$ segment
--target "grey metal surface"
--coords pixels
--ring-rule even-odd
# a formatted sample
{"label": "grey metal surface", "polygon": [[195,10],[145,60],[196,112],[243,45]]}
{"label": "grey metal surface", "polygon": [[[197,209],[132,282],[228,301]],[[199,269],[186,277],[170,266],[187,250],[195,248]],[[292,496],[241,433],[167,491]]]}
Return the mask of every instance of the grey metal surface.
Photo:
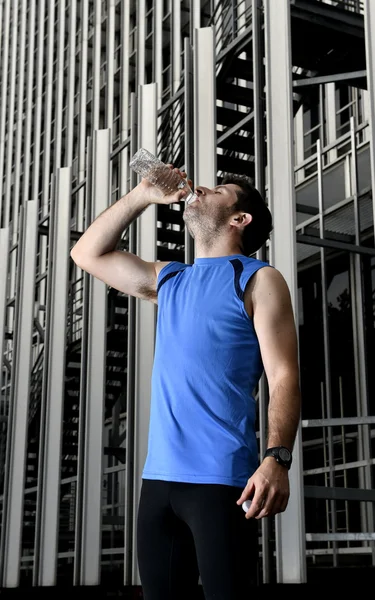
{"label": "grey metal surface", "polygon": [[[34,199],[29,197],[29,193],[31,178],[31,151],[33,108],[33,83],[35,62],[31,59],[34,57],[35,47],[35,37],[33,34],[29,39],[28,57],[27,64],[26,89],[26,97],[25,126],[23,130],[24,138],[24,160],[24,172],[22,193],[22,197],[25,201]],[[36,13],[36,0],[31,0],[28,2],[29,10],[29,19],[27,25],[30,31],[35,31]]]}
{"label": "grey metal surface", "polygon": [[[364,10],[364,25],[365,37],[366,59],[367,71],[368,75],[367,80],[367,87],[369,94],[369,103],[370,111],[369,118],[371,163],[371,187],[373,191],[375,188],[375,106],[375,38],[374,34],[375,28],[375,6],[373,0],[363,0]],[[375,224],[375,202],[373,202],[373,224]]]}
{"label": "grey metal surface", "polygon": [[[83,496],[81,558],[81,585],[98,585],[100,581],[102,500],[103,438],[103,429],[106,375],[106,338],[107,316],[107,286],[96,277],[90,278],[89,298],[87,368],[85,430],[85,447],[83,469]],[[93,141],[92,176],[92,221],[98,217],[109,205],[111,194],[110,165],[111,137],[110,129],[95,131]]]}
{"label": "grey metal surface", "polygon": [[113,129],[114,104],[114,73],[115,67],[114,63],[115,43],[115,24],[116,12],[115,14],[116,4],[115,0],[107,0],[107,36],[106,40],[107,58],[107,62],[106,75],[107,79],[106,94],[106,127],[112,129]]}
{"label": "grey metal surface", "polygon": [[[22,163],[22,157],[23,125],[24,113],[23,108],[24,96],[25,70],[22,68],[18,75],[17,96],[17,104],[16,108],[17,112],[15,148],[13,169],[19,170]],[[19,8],[21,16],[20,21],[20,30],[19,53],[18,59],[20,64],[25,64],[26,48],[27,4],[27,0],[21,0]],[[18,175],[15,179],[14,183],[12,204],[13,220],[13,230],[12,239],[16,241],[19,219],[19,209],[21,197],[21,177]]]}
{"label": "grey metal surface", "polygon": [[44,110],[42,114],[44,121],[43,169],[42,190],[42,199],[41,208],[43,216],[48,214],[48,206],[50,191],[51,167],[51,159],[53,155],[53,147],[51,143],[52,137],[52,125],[54,81],[54,49],[55,41],[55,3],[51,3],[48,9],[47,34],[46,76],[45,87],[45,93],[44,104],[42,98],[42,103]]}
{"label": "grey metal surface", "polygon": [[[185,159],[185,168],[189,179],[193,180],[193,185],[197,185],[195,180],[194,165],[194,84],[193,61],[193,51],[189,39],[185,37],[184,44],[184,94],[185,112],[184,117],[185,145],[184,149]],[[185,226],[185,262],[191,265],[194,261],[194,256],[195,252],[194,241]]]}
{"label": "grey metal surface", "polygon": [[[125,491],[124,499],[125,505],[125,529],[124,552],[124,585],[131,585],[133,569],[133,535],[135,535],[137,505],[134,504],[134,492],[135,478],[134,474],[135,430],[135,416],[137,399],[135,391],[136,385],[135,371],[136,367],[136,298],[128,295],[128,336],[127,359],[127,405],[126,409],[127,415],[126,438],[125,450],[126,454]],[[135,94],[131,94],[131,117],[130,121],[131,133],[131,140],[130,147],[123,151],[121,156],[122,164],[122,177],[120,194],[123,195],[128,191],[127,186],[128,165],[130,157],[134,155],[137,149],[138,133],[138,120],[137,116],[138,106],[138,100]],[[129,242],[128,251],[137,254],[137,223],[135,222],[129,227]],[[129,190],[133,189],[137,184],[137,174],[130,168],[130,179]]]}
{"label": "grey metal surface", "polygon": [[217,171],[216,142],[216,111],[212,109],[216,102],[215,52],[214,45],[214,37],[212,27],[195,29],[194,34],[194,155],[195,161],[194,165],[195,185],[202,185],[213,188],[217,183],[216,175]]}
{"label": "grey metal surface", "polygon": [[38,235],[37,231],[38,209],[36,201],[28,201],[24,207],[24,218],[22,226],[22,242],[20,246],[22,257],[19,266],[21,276],[19,292],[17,301],[18,307],[16,320],[17,332],[16,352],[13,361],[13,385],[11,423],[8,433],[7,458],[7,484],[4,491],[2,533],[2,547],[3,571],[2,586],[7,587],[17,587],[20,582],[20,568],[26,456],[28,415],[32,358],[32,341],[34,314],[35,272]]}
{"label": "grey metal surface", "polygon": [[[41,125],[42,113],[42,92],[36,96],[33,123],[33,139],[34,147],[31,200],[37,200],[39,191],[41,162],[41,139],[42,129]],[[37,48],[36,77],[36,90],[43,90],[43,84],[44,62],[46,59],[44,51],[45,21],[45,2],[40,2],[38,8],[37,16],[38,28]]]}
{"label": "grey metal surface", "polygon": [[56,585],[56,577],[58,542],[61,449],[65,384],[65,360],[68,275],[69,271],[71,180],[71,168],[65,168],[57,170],[54,211],[51,217],[54,225],[54,234],[53,247],[49,249],[53,254],[53,267],[49,275],[52,279],[50,312],[50,327],[47,333],[49,337],[48,368],[48,374],[46,395],[44,439],[40,440],[43,460],[39,474],[40,486],[38,492],[38,508],[40,527],[39,547],[37,551],[39,555],[39,564],[38,581],[39,585]]}
{"label": "grey metal surface", "polygon": [[[326,256],[326,249],[323,245],[320,249],[320,265],[322,286],[321,295],[321,308],[323,332],[324,379],[321,386],[322,392],[322,396],[321,401],[323,413],[323,418],[331,419],[332,413],[331,363],[330,343],[328,321],[327,273]],[[316,146],[317,150],[318,182],[319,231],[320,239],[324,239],[325,227],[323,181],[322,164],[321,141],[317,140]],[[335,482],[333,469],[334,463],[334,453],[332,429],[328,428],[327,439],[328,450],[326,454],[326,442],[324,442],[324,463],[328,463],[329,473],[329,484],[332,488]],[[337,531],[336,507],[335,500],[330,500],[330,519],[329,526],[333,533]],[[336,542],[333,542],[333,565],[337,566]]]}
{"label": "grey metal surface", "polygon": [[[268,158],[268,194],[274,222],[274,231],[270,243],[271,262],[283,275],[289,287],[295,313],[297,312],[295,226],[295,204],[292,117],[291,50],[290,21],[290,6],[288,0],[281,0],[276,3],[271,0],[265,0],[265,49]],[[288,507],[284,513],[276,517],[276,530],[277,578],[279,583],[303,583],[306,578],[304,515],[301,428],[299,428],[293,452],[294,459],[290,474],[291,493]]]}
{"label": "grey metal surface", "polygon": [[[3,213],[3,184],[3,179],[5,164],[5,136],[7,117],[7,94],[2,93],[0,98],[0,226],[4,226],[1,220],[1,216]],[[1,56],[2,64],[7,67],[9,58],[10,15],[11,0],[5,0],[0,6],[3,28],[1,28],[3,34],[1,41],[4,49]],[[4,90],[8,88],[8,68],[3,68],[1,71],[1,89]]]}
{"label": "grey metal surface", "polygon": [[[66,121],[66,141],[64,147],[64,156],[65,160],[60,165],[64,167],[72,165],[73,159],[74,124],[75,87],[75,79],[78,74],[78,70],[79,66],[78,61],[76,67],[76,45],[77,9],[77,0],[70,0],[70,6],[68,27],[69,37],[68,46],[69,50],[68,73],[68,80],[66,93],[67,95],[66,109],[67,114]],[[81,41],[81,57],[83,52],[83,44]],[[81,28],[83,27],[82,20],[81,22]],[[86,3],[82,3],[83,7]]]}
{"label": "grey metal surface", "polygon": [[12,172],[14,165],[13,152],[14,130],[15,103],[16,91],[16,82],[17,48],[18,37],[17,33],[18,25],[18,12],[19,0],[12,0],[11,4],[12,10],[12,19],[9,43],[11,48],[10,53],[10,67],[9,82],[8,86],[9,92],[7,107],[7,143],[6,158],[5,181],[5,204],[4,225],[8,226],[11,219],[10,208],[11,204],[12,182]]}
{"label": "grey metal surface", "polygon": [[[362,274],[362,257],[358,254],[350,255],[351,289],[351,296],[353,320],[353,341],[355,380],[357,403],[357,412],[365,418],[369,416],[368,368],[372,368],[367,362],[364,315],[362,309],[364,305]],[[358,171],[356,147],[356,135],[354,118],[350,118],[351,143],[351,193],[353,197],[354,207],[355,233],[355,244],[361,244],[361,218],[358,193]],[[370,432],[370,428],[367,424],[358,428],[359,458],[367,460],[367,466],[359,471],[359,479],[360,487],[371,490],[373,486],[372,468],[369,464],[372,456],[372,450]],[[374,530],[374,506],[361,504],[362,526],[363,531]],[[375,565],[375,544],[372,544],[373,551],[372,556],[372,564]]]}
{"label": "grey metal surface", "polygon": [[[150,410],[151,378],[153,364],[156,323],[156,308],[153,303],[137,299],[136,304],[135,383],[134,430],[134,493],[133,498],[134,506],[138,507],[141,487],[142,473],[147,453]],[[145,148],[156,155],[157,139],[157,84],[141,85],[139,91],[138,124],[138,146]],[[137,222],[137,255],[144,260],[156,263],[156,230],[157,222],[156,205],[153,204],[141,215]],[[140,584],[136,554],[136,528],[134,523],[133,548],[133,570],[132,577],[134,584]]]}
{"label": "grey metal surface", "polygon": [[[82,318],[81,341],[81,352],[79,402],[79,417],[77,463],[75,519],[76,524],[74,542],[75,545],[73,575],[73,585],[79,585],[81,581],[82,547],[82,537],[83,533],[82,529],[83,517],[85,462],[85,443],[88,369],[89,336],[90,334],[89,325],[90,303],[90,288],[91,278],[88,272],[82,271],[83,286],[82,295]],[[88,138],[86,165],[87,179],[85,187],[85,204],[84,219],[87,224],[91,223],[92,219],[92,139]]]}
{"label": "grey metal surface", "polygon": [[375,424],[375,416],[369,416],[365,417],[350,417],[334,418],[312,419],[305,419],[301,421],[303,427],[323,427],[347,425],[354,425]]}
{"label": "grey metal surface", "polygon": [[93,47],[94,49],[93,54],[92,77],[92,83],[91,87],[92,91],[92,100],[91,131],[94,132],[100,128],[100,102],[101,80],[101,70],[102,54],[101,47],[102,25],[102,0],[94,0],[94,24]]}
{"label": "grey metal surface", "polygon": [[[261,19],[262,19],[262,6],[260,0],[252,0],[251,4],[252,12],[252,52],[253,66],[254,134],[255,178],[254,184],[262,196],[266,199],[265,178],[265,163],[264,159],[265,149],[264,112],[264,92],[265,84],[263,72],[263,49],[264,43]],[[267,447],[266,432],[267,427],[268,389],[266,378],[263,373],[259,386],[258,404],[259,408],[259,439],[260,457],[264,456]],[[271,561],[270,538],[271,523],[269,518],[261,519],[262,539],[262,575],[263,583],[271,583]],[[262,247],[257,253],[257,259],[266,261],[266,248]]]}
{"label": "grey metal surface", "polygon": [[58,13],[57,17],[58,21],[57,36],[56,44],[55,45],[57,57],[56,94],[55,101],[55,116],[54,137],[55,141],[54,156],[54,172],[62,166],[62,140],[63,107],[65,99],[64,96],[65,72],[65,59],[64,55],[65,49],[65,22],[66,0],[59,0],[58,7]]}

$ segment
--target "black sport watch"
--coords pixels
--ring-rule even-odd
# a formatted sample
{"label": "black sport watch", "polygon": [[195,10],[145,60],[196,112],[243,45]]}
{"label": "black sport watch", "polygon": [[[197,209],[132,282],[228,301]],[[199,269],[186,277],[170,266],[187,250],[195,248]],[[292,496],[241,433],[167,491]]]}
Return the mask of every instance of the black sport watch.
{"label": "black sport watch", "polygon": [[282,446],[278,446],[276,447],[268,448],[265,453],[264,458],[271,456],[273,456],[277,462],[285,467],[289,470],[291,466],[292,462],[292,455],[290,451],[286,447]]}

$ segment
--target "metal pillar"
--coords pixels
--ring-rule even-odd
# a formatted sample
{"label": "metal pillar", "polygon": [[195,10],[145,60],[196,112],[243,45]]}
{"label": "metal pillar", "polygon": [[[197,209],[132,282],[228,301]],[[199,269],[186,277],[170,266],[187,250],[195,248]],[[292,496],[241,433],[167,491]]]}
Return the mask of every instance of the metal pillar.
{"label": "metal pillar", "polygon": [[[142,477],[141,477],[147,453],[149,422],[150,414],[151,378],[153,365],[156,324],[156,311],[153,303],[137,299],[136,303],[135,394],[134,419],[134,505],[138,507]],[[139,147],[143,147],[156,155],[157,135],[157,84],[148,85],[140,86],[138,115],[139,131],[138,135]],[[139,218],[137,224],[137,255],[145,261],[156,262],[156,222],[157,216],[156,205],[151,205]],[[139,584],[140,582],[136,557],[136,527],[134,527],[133,544],[133,584]]]}
{"label": "metal pillar", "polygon": [[[102,502],[103,425],[106,375],[106,337],[107,315],[107,285],[93,276],[90,282],[89,302],[87,364],[85,427],[85,447],[83,465],[82,533],[81,548],[81,585],[98,585],[100,581]],[[92,167],[92,221],[108,208],[111,194],[110,163],[111,141],[111,132],[107,129],[94,131]]]}
{"label": "metal pillar", "polygon": [[[135,515],[138,507],[134,504],[134,487],[135,483],[134,464],[135,443],[134,439],[135,423],[135,410],[137,399],[135,391],[135,378],[136,358],[135,354],[136,344],[136,298],[128,295],[128,336],[127,359],[127,406],[126,411],[127,415],[126,428],[126,460],[124,502],[125,500],[125,522],[124,559],[124,585],[132,585],[133,559],[133,538],[135,531]],[[126,158],[133,156],[137,149],[138,126],[137,111],[137,98],[134,92],[131,96],[131,114],[130,149],[126,148],[123,152]],[[129,242],[128,251],[137,254],[137,222],[130,224],[129,233]],[[121,166],[121,195],[126,194],[128,164],[129,160]],[[129,174],[130,180],[130,190],[137,186],[137,175],[132,169]]]}
{"label": "metal pillar", "polygon": [[[35,279],[38,231],[38,212],[37,201],[28,201],[23,208],[23,221],[20,239],[20,251],[18,268],[20,273],[20,283],[17,293],[17,306],[15,324],[15,341],[13,364],[13,378],[12,385],[10,423],[8,431],[6,467],[6,479],[3,504],[2,540],[1,556],[3,572],[2,583],[3,587],[18,587],[20,580],[20,570],[25,474],[28,425],[28,414],[32,358],[32,339],[34,316]],[[3,242],[7,242],[6,235]]]}
{"label": "metal pillar", "polygon": [[[270,262],[283,274],[289,287],[295,314],[297,298],[296,280],[295,203],[292,118],[291,44],[290,25],[290,0],[264,0],[265,16],[267,132],[268,146],[268,194],[274,222],[274,231],[270,243],[271,258]],[[300,583],[306,581],[305,544],[303,491],[301,426],[299,428],[294,448],[294,459],[290,474],[291,493],[288,508],[283,514],[276,517],[277,578],[280,583]]]}
{"label": "metal pillar", "polygon": [[35,548],[34,581],[43,586],[50,586],[56,584],[59,514],[61,451],[65,381],[65,365],[67,301],[69,266],[71,185],[71,168],[64,168],[57,171],[54,206],[51,215],[53,230],[53,240],[50,246],[53,258],[52,269],[48,274],[51,279],[50,314],[46,338],[48,337],[48,351],[45,356],[47,373],[46,388],[42,391],[44,396],[40,442],[39,472],[36,527],[40,529],[37,536]]}
{"label": "metal pillar", "polygon": [[[369,92],[369,100],[370,110],[369,119],[370,141],[371,165],[371,184],[372,190],[375,190],[375,110],[375,39],[374,35],[375,27],[375,6],[373,0],[364,0],[364,17],[365,39],[367,75],[367,88]],[[375,227],[375,202],[373,198],[373,212],[374,216],[373,221]]]}
{"label": "metal pillar", "polygon": [[[255,181],[255,186],[262,196],[265,197],[265,176],[264,153],[265,138],[264,123],[264,90],[265,84],[263,74],[263,54],[264,56],[261,16],[261,0],[252,0],[252,45],[253,79],[254,119]],[[268,399],[268,387],[264,374],[259,383],[259,395],[258,399],[259,411],[259,436],[260,454],[262,457],[266,450],[266,434]],[[263,583],[270,583],[271,562],[270,547],[270,519],[266,518],[261,520],[262,534],[262,571]],[[265,244],[257,253],[257,259],[264,261],[268,258]]]}
{"label": "metal pillar", "polygon": [[194,151],[195,163],[194,165],[195,185],[204,185],[208,187],[215,187],[217,180],[216,133],[216,67],[213,28],[194,29]]}
{"label": "metal pillar", "polygon": [[[184,72],[185,80],[184,93],[185,91],[184,102],[185,113],[184,127],[185,135],[184,139],[185,145],[184,151],[185,157],[185,169],[190,180],[191,178],[195,185],[194,162],[194,93],[193,70],[193,53],[189,38],[185,38],[184,43]],[[194,241],[186,226],[185,228],[185,262],[191,265],[194,261]]]}

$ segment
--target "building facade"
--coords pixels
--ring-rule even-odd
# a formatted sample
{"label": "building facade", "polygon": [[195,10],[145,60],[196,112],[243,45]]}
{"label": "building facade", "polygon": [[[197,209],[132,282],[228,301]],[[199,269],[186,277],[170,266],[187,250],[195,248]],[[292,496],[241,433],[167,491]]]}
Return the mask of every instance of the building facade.
{"label": "building facade", "polygon": [[[342,577],[347,568],[375,568],[374,489],[375,440],[375,266],[373,189],[375,177],[375,5],[369,0],[126,0],[0,0],[0,338],[2,345],[0,380],[0,586],[94,585],[108,581],[138,586],[135,527],[141,473],[146,455],[156,307],[124,295],[77,268],[68,253],[93,219],[137,184],[137,176],[129,168],[130,158],[140,146],[186,170],[196,185],[215,186],[227,172],[249,174],[270,205],[275,227],[269,243],[256,254],[278,267],[288,282],[298,325],[303,415],[294,450],[289,507],[285,513],[259,523],[259,583],[302,583],[326,577]],[[194,244],[184,228],[181,205],[150,207],[123,235],[118,248],[139,254],[144,260],[194,261]],[[267,382],[262,378],[257,391],[259,450],[264,453],[267,424]]]}

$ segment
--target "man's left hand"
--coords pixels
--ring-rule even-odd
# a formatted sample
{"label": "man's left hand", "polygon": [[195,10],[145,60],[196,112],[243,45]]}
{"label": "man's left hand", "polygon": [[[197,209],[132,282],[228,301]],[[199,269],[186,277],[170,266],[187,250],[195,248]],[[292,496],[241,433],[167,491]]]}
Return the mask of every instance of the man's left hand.
{"label": "man's left hand", "polygon": [[272,457],[266,457],[249,480],[241,496],[237,502],[240,506],[243,502],[250,499],[251,505],[245,516],[247,519],[252,518],[260,519],[267,516],[271,516],[286,510],[290,493],[288,472],[287,468],[280,464]]}

